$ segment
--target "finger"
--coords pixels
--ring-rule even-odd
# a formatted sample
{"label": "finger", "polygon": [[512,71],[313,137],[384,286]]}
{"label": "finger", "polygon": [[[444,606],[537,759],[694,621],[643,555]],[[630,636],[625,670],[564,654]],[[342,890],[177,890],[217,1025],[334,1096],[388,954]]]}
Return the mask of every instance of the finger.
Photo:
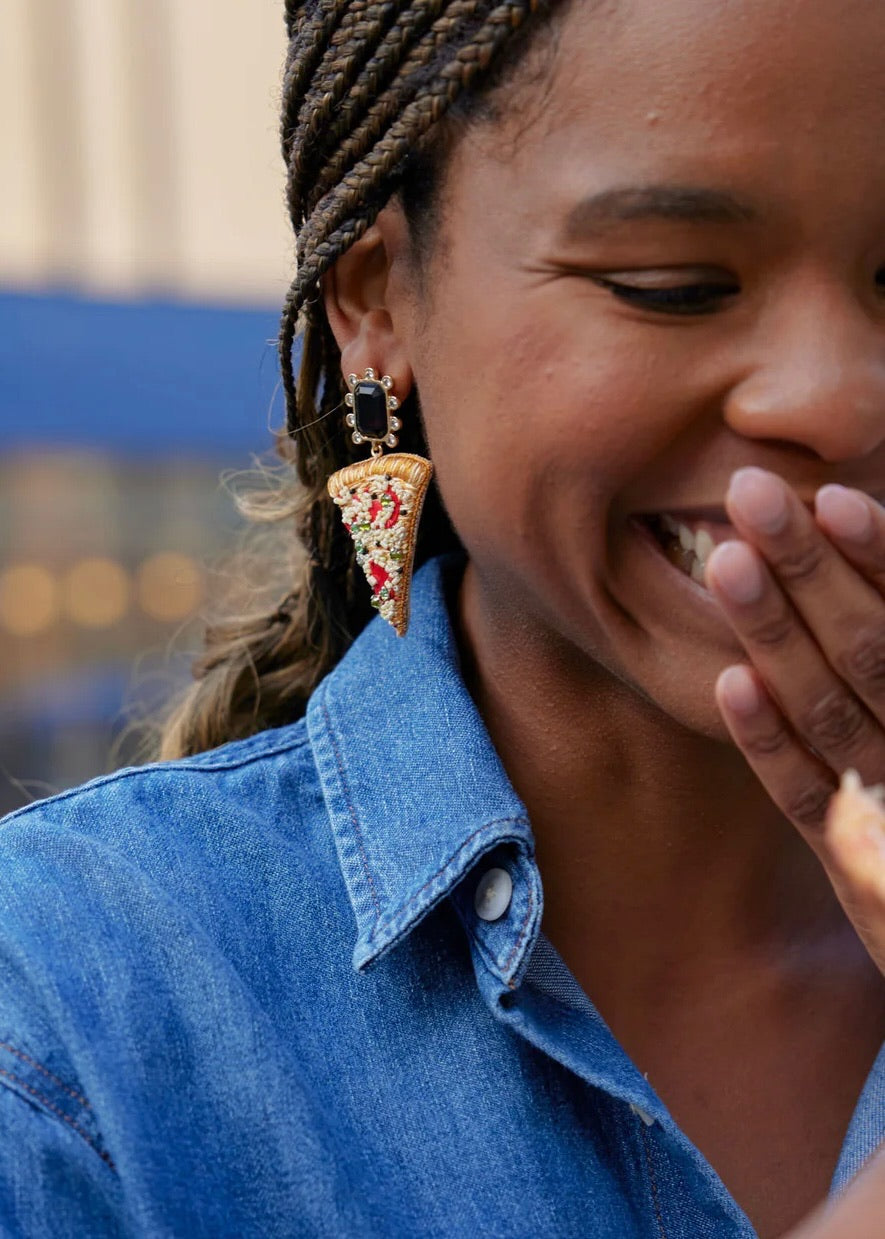
{"label": "finger", "polygon": [[786,818],[792,822],[815,848],[820,844],[828,806],[836,785],[836,780],[831,770],[802,744],[767,691],[758,673],[750,667],[742,664],[727,668],[717,679],[715,693],[719,709],[732,737],[770,796]]}
{"label": "finger", "polygon": [[815,1212],[796,1228],[791,1230],[781,1239],[882,1239],[882,1219],[885,1214],[885,1150],[876,1153],[844,1193],[835,1199],[824,1202]]}
{"label": "finger", "polygon": [[706,585],[719,602],[722,611],[796,736],[838,773],[851,766],[872,782],[885,770],[885,729],[832,667],[814,638],[758,553],[746,543],[726,542],[715,548],[706,566]]}
{"label": "finger", "polygon": [[821,488],[815,497],[815,515],[818,525],[840,551],[874,586],[881,594],[885,595],[885,509],[872,497],[860,491],[833,484]]}
{"label": "finger", "polygon": [[832,799],[826,818],[824,847],[820,855],[838,897],[873,960],[881,971],[885,972],[885,814],[881,788],[864,789],[856,772],[847,771],[837,794]]}
{"label": "finger", "polygon": [[826,839],[831,865],[876,918],[881,928],[880,954],[885,955],[885,828],[885,816],[880,789],[864,789],[856,772],[848,770],[843,777],[841,787],[831,803],[826,820]]}
{"label": "finger", "polygon": [[[876,719],[885,724],[885,602],[877,589],[833,546],[799,497],[778,476],[750,467],[734,474],[726,500],[727,511],[736,528],[764,557],[780,586],[795,606],[833,670],[867,706]],[[885,526],[880,539],[874,535],[868,554],[885,553]]]}

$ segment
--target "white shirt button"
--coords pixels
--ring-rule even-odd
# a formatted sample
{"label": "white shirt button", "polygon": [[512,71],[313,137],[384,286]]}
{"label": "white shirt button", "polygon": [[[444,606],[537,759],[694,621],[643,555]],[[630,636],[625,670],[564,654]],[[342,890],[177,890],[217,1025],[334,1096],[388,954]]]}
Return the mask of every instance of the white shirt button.
{"label": "white shirt button", "polygon": [[480,919],[487,921],[499,920],[506,912],[511,902],[513,886],[510,874],[504,868],[491,868],[481,878],[475,893],[475,910]]}

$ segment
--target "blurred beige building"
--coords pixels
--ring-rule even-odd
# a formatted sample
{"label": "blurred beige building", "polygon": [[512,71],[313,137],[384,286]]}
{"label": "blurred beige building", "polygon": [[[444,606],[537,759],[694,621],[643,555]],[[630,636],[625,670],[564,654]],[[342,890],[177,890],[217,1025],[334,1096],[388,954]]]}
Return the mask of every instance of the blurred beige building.
{"label": "blurred beige building", "polygon": [[274,343],[279,311],[294,263],[277,132],[281,71],[286,41],[281,0],[0,0],[0,811],[102,772],[133,754],[118,743],[132,717],[151,717],[187,678],[187,665],[218,595],[245,609],[265,588],[279,597],[289,589],[284,546],[253,579],[239,545],[241,523],[219,474],[250,467],[252,454],[269,452],[281,417]]}
{"label": "blurred beige building", "polygon": [[71,286],[100,295],[125,296],[167,291],[194,299],[280,304],[293,254],[284,207],[282,166],[277,137],[277,113],[284,40],[282,0],[2,0],[0,7],[0,285],[11,287]]}

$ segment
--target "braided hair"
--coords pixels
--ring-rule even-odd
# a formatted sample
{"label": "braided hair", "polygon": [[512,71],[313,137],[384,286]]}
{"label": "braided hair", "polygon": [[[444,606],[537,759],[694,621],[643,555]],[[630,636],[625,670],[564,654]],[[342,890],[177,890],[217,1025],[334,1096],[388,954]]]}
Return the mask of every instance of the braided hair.
{"label": "braided hair", "polygon": [[[365,232],[391,197],[399,193],[414,242],[433,207],[451,125],[468,122],[520,58],[550,0],[286,0],[287,53],[282,86],[282,149],[287,171],[287,202],[296,236],[296,273],[285,300],[279,336],[279,355],[287,417],[277,449],[297,470],[298,495],[279,504],[278,516],[293,519],[305,553],[300,578],[287,598],[267,615],[229,621],[206,630],[206,650],[194,667],[195,683],[168,721],[160,748],[163,758],[187,755],[299,717],[314,686],[333,666],[374,613],[354,567],[353,546],[326,491],[327,476],[356,457],[340,413],[344,395],[340,354],[323,310],[320,283],[324,274]],[[459,544],[437,496],[432,491],[424,508],[415,563]],[[427,455],[415,395],[407,401],[400,450]]]}

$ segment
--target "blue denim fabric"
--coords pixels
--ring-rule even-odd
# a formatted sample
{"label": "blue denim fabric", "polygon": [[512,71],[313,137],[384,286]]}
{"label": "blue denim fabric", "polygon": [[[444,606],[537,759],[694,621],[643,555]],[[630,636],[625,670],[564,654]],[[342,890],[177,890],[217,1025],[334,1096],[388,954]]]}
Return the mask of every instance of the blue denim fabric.
{"label": "blue denim fabric", "polygon": [[[314,695],[305,721],[189,760],[125,771],[7,818],[0,833],[0,1225],[3,1235],[67,1236],[342,1236],[675,1239],[752,1236],[752,1228],[710,1166],[684,1136],[540,932],[542,894],[527,814],[510,786],[461,679],[445,601],[457,565],[433,563],[416,580],[412,628],[403,641],[376,620]],[[885,1059],[879,1059],[858,1104],[834,1186],[853,1173],[885,1135]],[[513,880],[513,900],[500,920],[483,922],[474,911],[475,885],[490,866],[506,867]]]}

